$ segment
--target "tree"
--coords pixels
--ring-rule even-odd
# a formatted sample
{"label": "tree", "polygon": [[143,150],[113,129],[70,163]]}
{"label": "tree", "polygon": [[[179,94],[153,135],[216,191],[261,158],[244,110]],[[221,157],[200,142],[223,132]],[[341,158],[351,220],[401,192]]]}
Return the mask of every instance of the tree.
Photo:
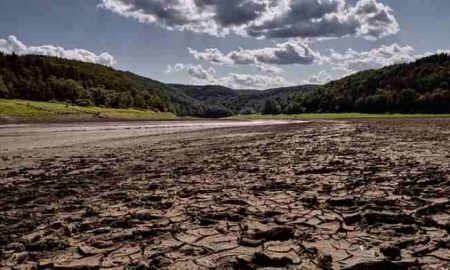
{"label": "tree", "polygon": [[443,113],[450,112],[450,91],[448,90],[440,89],[436,89],[431,93],[430,98],[430,104],[433,108],[433,112],[438,113]]}
{"label": "tree", "polygon": [[377,94],[378,95],[374,95],[367,97],[365,102],[366,104],[366,112],[373,113],[379,113],[386,112],[388,108],[388,102],[387,98],[383,95]]}
{"label": "tree", "polygon": [[9,94],[9,90],[8,88],[4,82],[2,77],[0,75],[0,98],[8,98],[10,93]]}
{"label": "tree", "polygon": [[95,105],[100,106],[106,107],[110,107],[112,102],[112,97],[111,92],[100,87],[96,87],[98,88],[90,88],[89,90],[91,94]]}
{"label": "tree", "polygon": [[417,98],[417,94],[415,90],[413,89],[403,89],[400,93],[397,99],[397,103],[398,109],[402,112],[410,113],[415,111]]}
{"label": "tree", "polygon": [[274,101],[270,100],[267,100],[264,105],[262,112],[264,114],[278,114],[280,113],[280,109],[278,105],[279,104]]}

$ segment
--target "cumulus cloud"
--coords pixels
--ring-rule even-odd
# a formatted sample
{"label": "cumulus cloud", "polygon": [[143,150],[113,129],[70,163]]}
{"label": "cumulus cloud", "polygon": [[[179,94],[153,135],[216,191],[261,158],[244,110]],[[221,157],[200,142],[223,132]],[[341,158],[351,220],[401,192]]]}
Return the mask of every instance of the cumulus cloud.
{"label": "cumulus cloud", "polygon": [[413,47],[408,45],[402,46],[396,43],[381,46],[368,51],[357,51],[350,49],[343,53],[339,53],[331,49],[329,54],[322,54],[310,48],[308,44],[297,41],[291,40],[286,42],[277,44],[273,47],[252,50],[244,49],[229,52],[225,54],[216,48],[207,49],[203,51],[199,51],[188,48],[190,54],[200,61],[207,61],[213,64],[220,65],[252,65],[256,67],[261,71],[271,73],[278,73],[282,71],[279,65],[294,65],[292,64],[305,65],[316,64],[324,66],[326,65],[349,73],[369,69],[380,68],[389,65],[400,63],[410,62],[425,55],[417,55]]}
{"label": "cumulus cloud", "polygon": [[198,60],[206,60],[218,64],[240,64],[244,65],[253,64],[258,65],[262,64],[273,65],[307,64],[312,64],[317,54],[311,50],[307,44],[295,41],[286,41],[288,42],[278,44],[274,47],[250,50],[242,48],[236,51],[232,51],[225,55],[217,49],[208,49],[202,52],[199,52],[189,48],[189,52]]}
{"label": "cumulus cloud", "polygon": [[290,65],[294,64],[307,65],[311,64],[321,56],[317,53],[310,49],[308,45],[299,41],[290,40],[286,42],[277,44],[275,47],[270,47],[259,49],[252,49],[254,50],[240,48],[239,50],[232,51],[225,54],[216,48],[210,48],[203,51],[199,51],[189,48],[188,49],[190,54],[194,56],[197,60],[206,61],[219,65],[252,65],[257,67],[261,71],[272,73],[277,73],[283,70],[277,65]]}
{"label": "cumulus cloud", "polygon": [[284,72],[284,69],[277,66],[269,65],[259,65],[255,67],[261,72],[269,73],[274,74],[276,74]]}
{"label": "cumulus cloud", "polygon": [[193,82],[199,84],[221,85],[233,88],[258,89],[264,89],[285,86],[289,84],[284,78],[277,76],[268,76],[256,74],[245,74],[231,73],[222,77],[216,75],[216,71],[211,67],[205,67],[201,65],[183,64],[180,63],[168,66],[166,72],[168,73],[185,71],[193,78]]}
{"label": "cumulus cloud", "polygon": [[233,88],[256,89],[265,89],[286,86],[289,84],[283,77],[277,76],[268,76],[256,74],[242,74],[232,73],[227,76],[216,79],[219,83],[227,86]]}
{"label": "cumulus cloud", "polygon": [[0,51],[4,53],[9,54],[15,53],[19,55],[25,55],[29,54],[34,55],[40,55],[57,57],[86,62],[95,63],[108,66],[112,66],[116,64],[116,61],[113,56],[108,53],[104,52],[98,55],[90,51],[82,49],[76,49],[68,50],[58,46],[49,45],[35,46],[28,46],[19,41],[15,36],[11,35],[6,39],[0,39]]}
{"label": "cumulus cloud", "polygon": [[194,56],[197,60],[206,61],[219,65],[232,65],[233,63],[232,59],[227,55],[226,55],[216,48],[210,48],[206,49],[203,51],[198,51],[191,48],[188,48],[189,53]]}
{"label": "cumulus cloud", "polygon": [[[339,53],[332,49],[328,55],[319,55],[317,63],[322,66],[331,67],[332,69],[341,71],[341,77],[346,76],[359,71],[370,69],[376,69],[395,64],[411,62],[425,55],[416,55],[414,48],[408,45],[402,46],[396,43],[385,45],[366,51],[357,51],[350,48],[343,53]],[[328,73],[324,69],[317,74],[311,76],[304,81],[305,84],[324,84],[330,81],[339,78]]]}
{"label": "cumulus cloud", "polygon": [[312,38],[355,36],[373,39],[397,33],[399,30],[399,26],[390,7],[376,0],[360,0],[354,5],[350,5],[344,0],[207,0],[101,0],[100,7],[129,18],[133,18],[145,23],[155,23],[169,30],[188,31],[199,33],[205,33],[218,36],[224,36],[231,33],[258,38],[291,38],[295,37]]}
{"label": "cumulus cloud", "polygon": [[306,80],[304,80],[304,84],[310,84],[321,85],[329,82],[333,79],[331,75],[327,72],[323,70],[316,75],[312,75]]}
{"label": "cumulus cloud", "polygon": [[210,67],[208,68],[202,67],[204,66],[200,65],[185,64],[178,63],[174,65],[173,66],[169,65],[166,70],[166,73],[179,72],[183,71],[187,71],[190,76],[198,80],[203,81],[213,81],[215,78],[215,73],[216,73],[214,69]]}
{"label": "cumulus cloud", "polygon": [[[330,68],[334,70],[331,74],[324,70],[303,80],[304,84],[324,84],[330,81],[362,70],[382,68],[382,67],[396,64],[412,62],[417,59],[437,53],[445,53],[450,54],[450,50],[440,50],[418,54],[412,46],[408,45],[403,46],[396,43],[385,45],[365,51],[358,51],[350,49],[342,53],[337,52],[332,49],[326,55],[315,52],[308,47],[298,47],[294,51],[291,41],[285,43],[279,44],[272,48],[267,48],[252,50],[246,50],[242,49],[225,54],[217,49],[207,49],[203,51],[189,50],[196,59],[218,65],[253,65],[263,72],[276,73],[280,72],[279,65],[300,64],[304,64],[313,63],[319,66]],[[201,65],[186,65],[178,64],[172,67],[168,66],[169,72],[186,70],[193,78],[199,80],[203,83],[224,85],[235,88],[256,88],[260,89],[283,86],[290,84],[284,78],[277,76],[272,76],[241,74],[232,73],[224,77],[219,77],[215,76],[216,72],[213,68],[206,68]],[[289,57],[284,57],[289,53],[294,56]],[[309,57],[313,60],[304,60]]]}
{"label": "cumulus cloud", "polygon": [[[432,55],[438,53],[445,53],[450,54],[450,50],[437,50],[435,53],[429,52],[417,54],[414,48],[408,45],[402,46],[396,43],[385,45],[366,51],[356,51],[352,49],[348,49],[345,53],[339,53],[333,50],[330,50],[330,54],[326,56],[322,55],[319,58],[320,60],[318,64],[331,67],[334,69],[339,70],[343,72],[340,77],[346,76],[359,71],[370,69],[376,69],[391,65],[412,62],[420,58]],[[321,71],[316,75],[311,76],[303,83],[319,84],[323,84],[337,78],[338,77],[333,77],[325,71]]]}
{"label": "cumulus cloud", "polygon": [[450,55],[450,49],[448,50],[437,50],[437,53],[440,54],[446,54]]}
{"label": "cumulus cloud", "polygon": [[354,72],[369,69],[375,69],[394,64],[410,62],[420,57],[420,56],[416,54],[414,48],[408,45],[402,46],[396,43],[389,45],[383,45],[368,51],[356,51],[352,49],[348,49],[345,53],[337,53],[333,49],[328,57],[322,57],[322,64],[329,65],[342,70],[350,72]]}

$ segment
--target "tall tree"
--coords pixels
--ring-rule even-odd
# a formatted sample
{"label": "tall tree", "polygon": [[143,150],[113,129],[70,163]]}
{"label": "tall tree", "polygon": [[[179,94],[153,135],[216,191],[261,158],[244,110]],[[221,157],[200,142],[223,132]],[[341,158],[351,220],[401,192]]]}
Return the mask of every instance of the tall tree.
{"label": "tall tree", "polygon": [[9,90],[3,80],[2,76],[0,76],[0,98],[8,98],[9,96]]}

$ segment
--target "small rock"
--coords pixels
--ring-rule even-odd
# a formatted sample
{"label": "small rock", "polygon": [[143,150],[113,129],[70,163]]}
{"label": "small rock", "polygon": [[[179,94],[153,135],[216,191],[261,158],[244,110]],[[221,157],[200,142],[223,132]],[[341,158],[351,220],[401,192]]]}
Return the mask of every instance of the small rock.
{"label": "small rock", "polygon": [[26,250],[25,246],[22,243],[18,242],[14,242],[9,244],[8,244],[5,249],[6,250],[12,250],[16,252],[21,252]]}
{"label": "small rock", "polygon": [[306,208],[314,208],[318,206],[319,204],[319,202],[317,196],[313,195],[311,196],[307,196],[301,199],[303,203]]}
{"label": "small rock", "polygon": [[27,252],[18,252],[20,253],[15,253],[9,257],[8,262],[14,264],[20,264],[25,261],[25,260],[28,256],[29,253]]}
{"label": "small rock", "polygon": [[332,270],[332,264],[333,260],[331,255],[327,254],[324,254],[320,256],[318,260],[318,265],[320,269],[325,270]]}
{"label": "small rock", "polygon": [[240,245],[250,247],[257,247],[263,244],[263,241],[261,240],[257,240],[245,238],[241,238],[239,242]]}
{"label": "small rock", "polygon": [[380,252],[387,258],[391,260],[400,260],[401,258],[401,249],[395,245],[389,244],[385,243],[387,244],[382,244],[380,247]]}
{"label": "small rock", "polygon": [[258,252],[254,254],[252,259],[253,263],[259,266],[264,267],[286,267],[289,265],[293,264],[293,263],[292,259],[282,256],[284,257],[276,257],[270,256],[264,253]]}
{"label": "small rock", "polygon": [[272,228],[266,231],[258,232],[257,231],[254,235],[256,239],[264,239],[267,241],[285,241],[289,240],[293,238],[295,233],[292,227],[286,226],[281,226],[273,228]]}
{"label": "small rock", "polygon": [[238,205],[243,206],[248,206],[248,203],[244,200],[236,198],[232,199],[228,199],[223,201],[224,204]]}

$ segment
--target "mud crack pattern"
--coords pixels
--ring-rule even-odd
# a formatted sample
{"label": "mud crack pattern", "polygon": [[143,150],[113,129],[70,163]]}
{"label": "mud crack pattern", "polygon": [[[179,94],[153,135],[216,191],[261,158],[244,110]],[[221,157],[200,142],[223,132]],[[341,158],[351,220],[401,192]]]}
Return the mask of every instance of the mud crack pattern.
{"label": "mud crack pattern", "polygon": [[41,150],[21,155],[1,154],[0,191],[0,269],[294,269],[450,269],[450,120],[388,120],[374,121],[321,122],[270,127],[237,128],[197,132],[149,143],[142,137],[138,143],[121,147],[82,146],[78,148]]}

